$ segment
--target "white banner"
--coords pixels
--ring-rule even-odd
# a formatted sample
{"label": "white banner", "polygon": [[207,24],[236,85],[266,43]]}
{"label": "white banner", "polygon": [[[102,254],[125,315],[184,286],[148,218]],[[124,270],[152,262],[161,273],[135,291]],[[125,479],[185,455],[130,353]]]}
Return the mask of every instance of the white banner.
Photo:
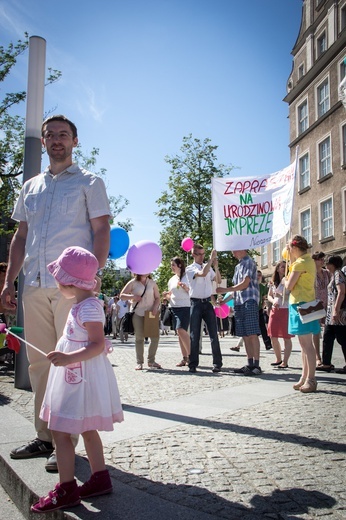
{"label": "white banner", "polygon": [[219,251],[225,251],[249,249],[254,249],[275,241],[285,236],[290,229],[293,204],[296,167],[297,159],[291,165],[275,173],[259,177],[254,176],[223,178],[212,178],[212,204],[213,236],[214,248]]}

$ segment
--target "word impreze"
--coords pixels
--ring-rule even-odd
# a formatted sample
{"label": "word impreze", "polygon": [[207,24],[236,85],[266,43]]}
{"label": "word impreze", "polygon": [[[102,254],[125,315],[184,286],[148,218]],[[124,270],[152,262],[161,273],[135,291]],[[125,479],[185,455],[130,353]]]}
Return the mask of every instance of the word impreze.
{"label": "word impreze", "polygon": [[271,226],[273,218],[273,211],[268,213],[251,217],[241,217],[233,219],[229,218],[225,218],[227,226],[227,231],[225,234],[226,236],[233,235],[253,235],[263,233],[269,233],[271,230]]}

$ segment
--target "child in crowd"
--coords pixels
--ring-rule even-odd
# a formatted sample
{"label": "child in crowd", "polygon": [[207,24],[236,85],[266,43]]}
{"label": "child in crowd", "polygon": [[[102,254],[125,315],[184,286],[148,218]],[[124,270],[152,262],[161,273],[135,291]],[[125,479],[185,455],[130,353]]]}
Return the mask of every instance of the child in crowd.
{"label": "child in crowd", "polygon": [[[70,247],[65,249],[58,259],[48,265],[48,269],[55,279],[59,289],[66,298],[76,299],[67,319],[63,335],[58,342],[56,349],[46,355],[52,364],[40,414],[41,419],[48,422],[48,426],[52,433],[55,445],[60,481],[53,490],[31,507],[32,512],[44,513],[67,507],[79,505],[81,499],[112,492],[112,483],[105,465],[102,443],[98,431],[113,431],[113,423],[123,421],[123,415],[117,383],[112,366],[106,356],[108,349],[105,344],[103,328],[105,317],[102,305],[94,294],[98,264],[96,257],[88,251],[80,247]],[[74,477],[75,459],[75,450],[70,434],[82,434],[91,469],[91,478],[79,488]]]}

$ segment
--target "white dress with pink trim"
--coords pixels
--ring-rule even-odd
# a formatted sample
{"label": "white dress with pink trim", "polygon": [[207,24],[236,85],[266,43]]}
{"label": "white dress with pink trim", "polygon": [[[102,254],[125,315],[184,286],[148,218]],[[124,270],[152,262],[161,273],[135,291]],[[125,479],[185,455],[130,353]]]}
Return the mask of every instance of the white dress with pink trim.
{"label": "white dress with pink trim", "polygon": [[[123,412],[115,374],[110,362],[107,357],[108,347],[106,347],[104,352],[88,360],[62,367],[51,365],[45,394],[40,414],[41,419],[48,422],[48,429],[74,434],[79,434],[89,430],[109,431],[113,430],[113,422],[123,422]],[[102,303],[96,298],[92,297],[72,306],[62,335],[55,349],[63,352],[73,352],[88,344],[88,335],[83,323],[90,322],[104,322],[105,317]]]}

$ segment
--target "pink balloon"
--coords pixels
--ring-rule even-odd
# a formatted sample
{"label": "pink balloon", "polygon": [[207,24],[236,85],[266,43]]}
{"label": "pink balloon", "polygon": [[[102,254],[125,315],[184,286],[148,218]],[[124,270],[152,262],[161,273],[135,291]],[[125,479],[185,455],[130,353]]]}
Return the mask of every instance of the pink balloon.
{"label": "pink balloon", "polygon": [[189,237],[187,237],[182,240],[181,245],[182,249],[186,252],[190,251],[193,247],[194,245],[194,241]]}
{"label": "pink balloon", "polygon": [[162,258],[162,253],[160,247],[156,243],[148,241],[139,241],[128,249],[126,260],[127,268],[132,272],[136,274],[149,274],[153,271],[160,265]]}
{"label": "pink balloon", "polygon": [[214,307],[214,311],[217,317],[222,319],[227,317],[229,315],[230,311],[230,309],[228,305],[226,304],[222,304]]}

